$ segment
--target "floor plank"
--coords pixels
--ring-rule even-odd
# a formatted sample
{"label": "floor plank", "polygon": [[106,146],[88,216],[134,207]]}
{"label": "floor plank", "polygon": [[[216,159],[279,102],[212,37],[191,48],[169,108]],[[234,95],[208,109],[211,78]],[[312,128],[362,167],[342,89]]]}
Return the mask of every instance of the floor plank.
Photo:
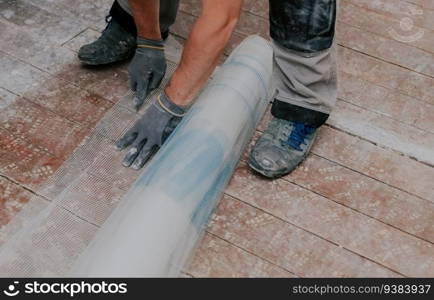
{"label": "floor plank", "polygon": [[186,271],[194,277],[255,277],[268,277],[291,278],[296,276],[286,270],[268,262],[241,249],[217,237],[210,234],[206,234],[197,251],[196,255]]}
{"label": "floor plank", "polygon": [[424,10],[422,6],[416,5],[407,1],[397,0],[383,0],[379,1],[363,0],[341,0],[350,2],[355,5],[372,10],[376,12],[384,14],[395,18],[400,20],[407,17],[412,19],[414,23],[423,28],[434,30],[434,11],[428,10]]}
{"label": "floor plank", "polygon": [[377,146],[369,142],[329,127],[322,127],[318,136],[317,141],[313,148],[312,152],[320,156],[343,165],[364,174],[390,185],[432,202],[434,201],[434,187],[432,184],[432,178],[434,178],[434,169],[428,166],[397,153]]}
{"label": "floor plank", "polygon": [[[420,27],[411,22],[405,23],[400,20],[384,14],[365,8],[356,5],[348,1],[341,1],[339,13],[339,21],[342,26],[354,26],[366,32],[373,33],[385,38],[393,39],[397,41],[426,51],[434,54],[434,32]],[[340,29],[338,26],[338,32]]]}
{"label": "floor plank", "polygon": [[[189,277],[275,277],[312,276],[365,277],[434,276],[433,250],[434,234],[433,138],[434,130],[434,32],[434,4],[425,0],[341,0],[337,38],[340,87],[338,104],[327,124],[321,128],[311,155],[295,172],[277,181],[265,180],[250,171],[244,163],[239,166],[193,260],[185,275]],[[0,244],[4,244],[15,232],[62,192],[63,200],[53,213],[56,223],[69,228],[63,233],[47,226],[40,236],[48,234],[62,242],[55,257],[47,257],[27,243],[16,252],[22,260],[3,266],[2,272],[17,272],[29,262],[44,271],[43,263],[56,263],[61,267],[44,269],[47,275],[66,272],[74,254],[70,249],[83,247],[139,174],[111,163],[122,160],[122,153],[113,151],[112,144],[137,117],[123,97],[128,90],[128,63],[102,68],[83,68],[76,56],[81,45],[92,41],[106,25],[104,18],[113,0],[76,0],[72,6],[69,0],[0,1],[0,37],[4,42],[0,43],[0,193]],[[225,50],[226,55],[246,36],[254,33],[268,37],[268,0],[246,0],[238,26]],[[200,0],[184,0],[181,4],[176,24],[170,29],[181,40],[185,40],[200,11]],[[259,136],[271,118],[269,111],[254,136]],[[35,247],[53,247],[53,243],[46,239],[38,239]],[[248,148],[242,156],[247,160]]]}
{"label": "floor plank", "polygon": [[346,277],[381,276],[398,276],[400,275],[381,266],[310,233],[283,221],[270,214],[229,197],[226,196],[222,199],[208,231],[240,247],[290,271],[298,276],[305,277],[325,277],[329,276]]}
{"label": "floor plank", "polygon": [[310,155],[303,164],[292,173],[285,177],[285,179],[327,198],[401,230],[431,242],[434,243],[434,227],[433,223],[434,215],[434,203],[421,199],[369,177],[325,159],[315,155]]}

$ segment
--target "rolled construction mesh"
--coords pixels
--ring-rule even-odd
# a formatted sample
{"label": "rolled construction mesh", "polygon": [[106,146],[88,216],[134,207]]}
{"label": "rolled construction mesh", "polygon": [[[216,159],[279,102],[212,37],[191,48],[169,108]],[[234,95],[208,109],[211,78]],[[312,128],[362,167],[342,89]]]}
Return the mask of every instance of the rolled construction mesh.
{"label": "rolled construction mesh", "polygon": [[[115,151],[113,144],[140,116],[144,109],[137,115],[131,108],[131,94],[127,95],[110,110],[46,185],[39,192],[45,199],[36,196],[10,224],[0,232],[0,276],[177,276],[192,253],[206,226],[211,214],[232,174],[242,152],[264,112],[270,96],[272,64],[272,50],[267,41],[255,36],[249,38],[237,47],[204,90],[188,114],[149,164],[140,172],[121,167],[120,163],[123,153]],[[177,57],[171,55],[165,82],[176,67]]]}

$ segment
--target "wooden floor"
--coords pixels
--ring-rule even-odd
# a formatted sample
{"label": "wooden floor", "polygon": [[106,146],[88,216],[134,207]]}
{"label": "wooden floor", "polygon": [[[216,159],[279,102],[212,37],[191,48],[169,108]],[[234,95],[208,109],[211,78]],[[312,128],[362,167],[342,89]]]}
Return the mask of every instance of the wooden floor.
{"label": "wooden floor", "polygon": [[[321,128],[318,139],[306,161],[293,173],[279,180],[270,181],[257,176],[241,160],[192,263],[185,271],[184,276],[285,277],[367,277],[434,276],[434,2],[430,0],[341,0],[337,28],[339,76],[339,97],[336,107],[326,125]],[[126,93],[128,76],[126,63],[103,69],[87,69],[80,66],[75,54],[82,44],[94,39],[104,27],[104,18],[110,5],[111,0],[56,0],[0,0],[0,226],[7,226],[34,197],[50,202],[50,195],[40,193],[40,187],[49,180],[88,135],[98,122]],[[253,33],[268,36],[268,6],[265,0],[246,0],[241,20],[227,48],[226,54],[245,37]],[[200,0],[181,0],[180,12],[171,32],[183,42],[200,10]],[[267,114],[257,131],[255,138],[263,131],[271,115]],[[6,242],[0,227],[0,244]]]}

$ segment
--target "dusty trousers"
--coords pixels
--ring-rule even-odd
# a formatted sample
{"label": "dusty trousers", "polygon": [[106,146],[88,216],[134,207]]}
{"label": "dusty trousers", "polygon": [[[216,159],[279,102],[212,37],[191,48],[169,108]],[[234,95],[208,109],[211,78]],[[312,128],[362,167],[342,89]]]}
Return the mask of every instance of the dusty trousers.
{"label": "dusty trousers", "polygon": [[[270,31],[274,52],[274,66],[273,81],[277,92],[272,107],[271,112],[275,117],[309,125],[313,127],[318,127],[325,123],[335,104],[337,95],[337,82],[335,48],[334,43],[337,0],[269,0],[270,6],[269,18],[270,22]],[[163,38],[167,37],[169,28],[175,21],[180,0],[160,0],[160,27]],[[127,0],[115,0],[110,13],[113,18],[129,31],[136,35],[136,29]]]}
{"label": "dusty trousers", "polygon": [[319,127],[326,121],[335,104],[337,95],[337,83],[336,56],[334,42],[336,18],[336,0],[270,0],[270,35],[273,39],[274,59],[274,66],[273,81],[277,91],[271,112],[275,117],[309,125],[313,127]]}

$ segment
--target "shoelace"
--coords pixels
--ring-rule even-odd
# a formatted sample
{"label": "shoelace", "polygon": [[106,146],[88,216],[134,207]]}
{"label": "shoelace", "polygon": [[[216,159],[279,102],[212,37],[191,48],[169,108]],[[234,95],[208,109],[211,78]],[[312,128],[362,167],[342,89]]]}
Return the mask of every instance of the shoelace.
{"label": "shoelace", "polygon": [[102,33],[98,39],[99,40],[106,40],[110,42],[113,42],[113,47],[118,47],[122,45],[121,43],[118,43],[119,39],[111,34],[104,34],[106,31],[110,29],[113,25],[113,18],[110,14],[105,17],[105,21],[107,24],[105,28],[102,32]]}
{"label": "shoelace", "polygon": [[284,143],[289,146],[295,149],[295,150],[302,151],[300,147],[301,144],[306,144],[304,141],[307,135],[312,134],[315,130],[315,128],[305,125],[301,123],[294,123],[294,126],[292,131],[288,138]]}
{"label": "shoelace", "polygon": [[107,15],[105,18],[105,21],[107,25],[106,26],[102,33],[104,33],[109,27],[111,25],[112,17],[111,15]]}

